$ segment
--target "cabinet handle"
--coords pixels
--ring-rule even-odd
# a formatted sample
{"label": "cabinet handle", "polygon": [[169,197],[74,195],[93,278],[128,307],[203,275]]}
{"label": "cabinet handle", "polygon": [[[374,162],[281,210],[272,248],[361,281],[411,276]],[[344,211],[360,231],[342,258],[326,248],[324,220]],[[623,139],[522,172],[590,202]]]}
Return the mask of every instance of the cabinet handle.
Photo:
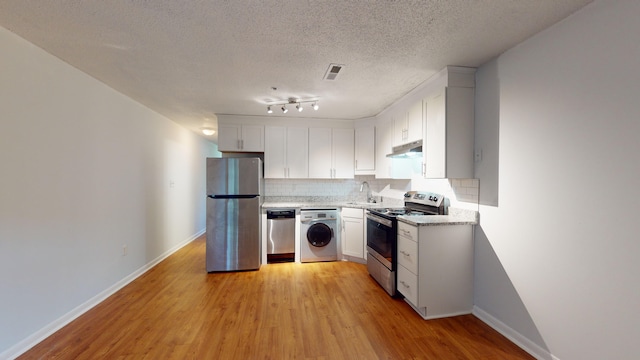
{"label": "cabinet handle", "polygon": [[400,251],[404,256],[408,257],[411,255],[403,250],[401,251]]}
{"label": "cabinet handle", "polygon": [[241,140],[241,149],[244,149],[244,140]]}
{"label": "cabinet handle", "polygon": [[403,235],[410,237],[411,233],[410,231],[402,229],[399,230],[403,233]]}
{"label": "cabinet handle", "polygon": [[401,280],[400,282],[404,287],[409,288],[410,288],[410,285],[409,285],[405,282]]}

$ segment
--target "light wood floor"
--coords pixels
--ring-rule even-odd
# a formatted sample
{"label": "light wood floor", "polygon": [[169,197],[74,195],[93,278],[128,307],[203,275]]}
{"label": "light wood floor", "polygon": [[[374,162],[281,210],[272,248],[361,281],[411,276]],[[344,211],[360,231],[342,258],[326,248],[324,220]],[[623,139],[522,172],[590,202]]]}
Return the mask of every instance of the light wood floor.
{"label": "light wood floor", "polygon": [[340,359],[533,359],[530,356],[472,315],[425,321],[402,300],[390,298],[368,275],[364,265],[348,262],[310,263],[302,264],[286,263],[264,265],[259,271],[207,274],[205,268],[205,245],[203,236],[185,247],[121,290],[24,354],[20,359]]}

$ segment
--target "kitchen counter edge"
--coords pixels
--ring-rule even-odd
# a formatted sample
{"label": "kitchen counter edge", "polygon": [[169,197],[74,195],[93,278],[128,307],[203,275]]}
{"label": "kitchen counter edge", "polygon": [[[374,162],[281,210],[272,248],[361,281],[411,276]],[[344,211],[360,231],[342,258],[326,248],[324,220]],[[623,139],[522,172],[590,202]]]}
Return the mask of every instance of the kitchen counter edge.
{"label": "kitchen counter edge", "polygon": [[[455,208],[449,207],[449,215],[402,216],[398,216],[398,220],[411,225],[418,226],[449,225],[478,225],[478,212],[471,210]],[[311,209],[330,208],[352,208],[367,209],[385,207],[385,203],[360,203],[338,202],[266,202],[261,205],[264,210],[271,209],[303,209],[307,208]]]}

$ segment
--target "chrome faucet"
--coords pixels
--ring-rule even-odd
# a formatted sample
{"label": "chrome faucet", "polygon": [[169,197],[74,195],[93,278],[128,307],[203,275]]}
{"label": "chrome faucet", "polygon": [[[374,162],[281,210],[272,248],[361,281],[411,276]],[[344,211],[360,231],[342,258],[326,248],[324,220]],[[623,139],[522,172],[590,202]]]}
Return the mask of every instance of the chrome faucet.
{"label": "chrome faucet", "polygon": [[362,192],[364,188],[365,184],[367,188],[367,201],[368,203],[372,203],[375,202],[372,196],[372,193],[369,185],[367,181],[363,181],[360,188],[360,192]]}

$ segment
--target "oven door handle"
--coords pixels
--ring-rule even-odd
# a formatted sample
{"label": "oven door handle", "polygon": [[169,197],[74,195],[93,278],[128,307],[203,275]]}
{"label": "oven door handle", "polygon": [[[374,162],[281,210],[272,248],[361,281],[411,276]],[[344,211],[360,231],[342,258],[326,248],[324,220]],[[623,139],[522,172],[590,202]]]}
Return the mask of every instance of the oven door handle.
{"label": "oven door handle", "polygon": [[366,214],[367,219],[372,221],[376,223],[376,227],[381,228],[379,227],[388,228],[393,228],[393,223],[391,220],[385,219],[375,215],[371,214]]}

